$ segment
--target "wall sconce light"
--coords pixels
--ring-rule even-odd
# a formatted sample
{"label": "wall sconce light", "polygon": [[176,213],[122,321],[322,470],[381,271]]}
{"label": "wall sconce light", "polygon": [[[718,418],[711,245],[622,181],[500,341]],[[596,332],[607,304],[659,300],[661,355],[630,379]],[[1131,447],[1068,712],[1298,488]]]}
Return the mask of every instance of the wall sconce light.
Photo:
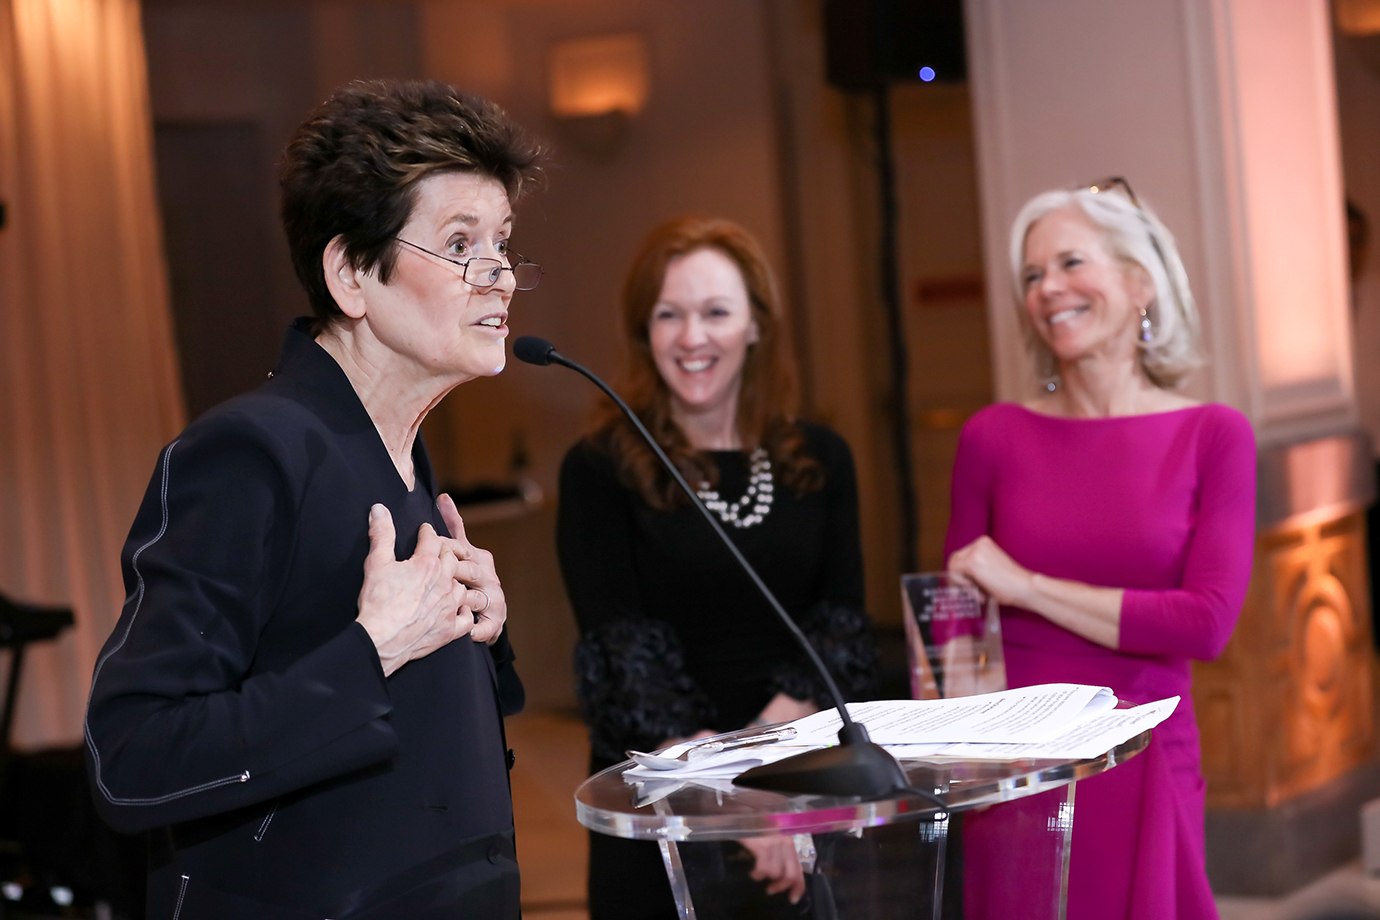
{"label": "wall sconce light", "polygon": [[562,132],[573,146],[596,158],[606,158],[616,150],[626,132],[628,120],[645,107],[650,87],[650,66],[646,40],[641,34],[630,32],[558,41],[548,51],[550,108]]}
{"label": "wall sconce light", "polygon": [[1338,26],[1344,34],[1355,36],[1364,36],[1380,33],[1380,3],[1375,0],[1336,0],[1334,8]]}

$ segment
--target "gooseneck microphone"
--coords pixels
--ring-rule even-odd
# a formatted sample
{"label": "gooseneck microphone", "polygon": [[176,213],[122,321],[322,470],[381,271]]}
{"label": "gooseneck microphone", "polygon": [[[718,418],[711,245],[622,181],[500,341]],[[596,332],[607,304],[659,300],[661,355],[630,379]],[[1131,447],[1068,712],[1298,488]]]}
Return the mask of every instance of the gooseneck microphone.
{"label": "gooseneck microphone", "polygon": [[652,450],[670,476],[691,501],[805,652],[824,682],[842,721],[838,746],[810,751],[748,770],[734,781],[740,786],[784,792],[824,795],[878,797],[911,788],[898,762],[880,746],[871,742],[864,726],[851,718],[839,689],[813,646],[633,411],[600,377],[559,353],[548,340],[525,335],[514,342],[513,353],[520,361],[541,366],[556,363],[571,369],[590,380],[616,404]]}

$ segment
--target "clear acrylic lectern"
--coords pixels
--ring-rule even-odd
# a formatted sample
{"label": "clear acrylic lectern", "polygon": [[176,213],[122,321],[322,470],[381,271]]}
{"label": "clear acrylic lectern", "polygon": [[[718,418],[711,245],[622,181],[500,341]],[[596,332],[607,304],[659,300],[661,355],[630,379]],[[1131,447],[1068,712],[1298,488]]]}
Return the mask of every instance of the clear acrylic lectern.
{"label": "clear acrylic lectern", "polygon": [[[787,917],[850,920],[891,920],[895,918],[939,918],[949,817],[921,796],[901,792],[878,800],[774,793],[722,784],[707,786],[659,780],[631,784],[623,779],[631,760],[596,774],[577,789],[577,819],[588,829],[613,836],[658,841],[681,917],[702,920]],[[1142,751],[1150,741],[1148,730],[1095,759],[1071,761],[1030,760],[1010,761],[901,760],[912,788],[931,791],[953,812],[965,813],[965,820],[1000,822],[1002,877],[968,892],[968,917],[1063,918],[1076,781],[1103,772]],[[808,876],[807,895],[798,905],[789,905],[783,895],[765,896],[762,885],[746,879],[753,858],[733,840],[769,836],[791,837]],[[762,730],[749,729],[719,736],[728,739]]]}

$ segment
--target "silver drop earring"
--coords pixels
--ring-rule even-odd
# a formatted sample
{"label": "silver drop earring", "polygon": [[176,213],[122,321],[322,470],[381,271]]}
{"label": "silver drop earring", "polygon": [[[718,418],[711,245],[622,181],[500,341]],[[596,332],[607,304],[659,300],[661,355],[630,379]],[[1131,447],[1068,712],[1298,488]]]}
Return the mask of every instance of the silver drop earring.
{"label": "silver drop earring", "polygon": [[1149,343],[1152,338],[1151,322],[1148,313],[1148,307],[1141,307],[1140,312],[1141,319],[1140,322],[1141,329],[1140,338],[1142,342]]}

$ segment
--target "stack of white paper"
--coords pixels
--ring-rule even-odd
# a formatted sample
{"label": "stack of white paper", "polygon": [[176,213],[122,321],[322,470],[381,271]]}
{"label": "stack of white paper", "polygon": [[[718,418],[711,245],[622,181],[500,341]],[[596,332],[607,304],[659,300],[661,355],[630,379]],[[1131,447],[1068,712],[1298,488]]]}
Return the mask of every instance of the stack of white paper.
{"label": "stack of white paper", "polygon": [[1011,743],[997,742],[911,743],[886,744],[886,748],[897,758],[948,757],[966,759],[1047,759],[1074,760],[1094,758],[1163,721],[1175,710],[1180,698],[1178,696],[1127,709],[1115,709],[1095,714],[1067,726],[1056,735],[1044,740]]}
{"label": "stack of white paper", "polygon": [[[937,700],[897,700],[848,704],[851,717],[865,724],[872,739],[899,758],[1028,759],[1084,759],[1096,757],[1163,721],[1173,712],[1180,698],[1175,697],[1127,709],[1115,709],[1116,699],[1110,688],[1070,684],[1048,684],[980,695]],[[752,767],[778,760],[804,750],[834,745],[841,722],[835,710],[827,710],[790,723],[796,734],[788,741],[698,755],[695,741],[678,744],[660,753],[666,758],[686,757],[683,763],[669,770],[636,766],[624,772],[627,781],[664,780],[700,781],[731,778]]]}

